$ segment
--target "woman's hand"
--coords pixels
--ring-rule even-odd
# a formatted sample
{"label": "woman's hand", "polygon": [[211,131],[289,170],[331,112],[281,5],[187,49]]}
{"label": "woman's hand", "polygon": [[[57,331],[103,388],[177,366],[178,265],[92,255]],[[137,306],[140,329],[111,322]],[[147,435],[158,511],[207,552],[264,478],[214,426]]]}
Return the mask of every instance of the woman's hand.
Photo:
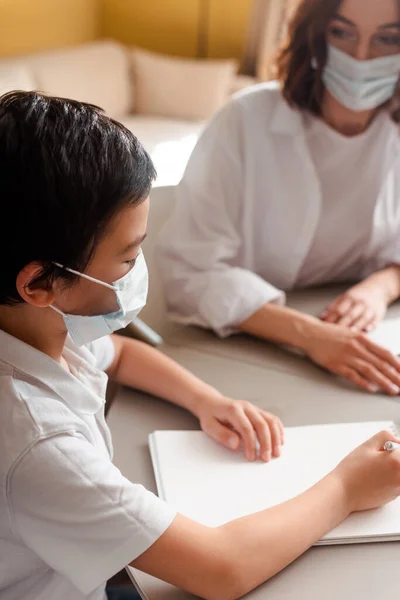
{"label": "woman's hand", "polygon": [[231,450],[237,450],[243,446],[247,460],[255,460],[258,456],[267,463],[271,458],[280,456],[281,448],[284,442],[284,431],[281,421],[275,416],[262,410],[247,401],[237,401],[221,396],[213,396],[200,399],[196,411],[203,431],[215,440]]}
{"label": "woman's hand", "polygon": [[370,392],[376,392],[380,389],[393,396],[400,394],[400,359],[371,340],[366,335],[341,326],[334,325],[327,323],[320,323],[314,328],[313,335],[308,338],[303,348],[308,356],[316,363],[330,371],[347,379],[361,388]]}
{"label": "woman's hand", "polygon": [[347,456],[331,474],[338,477],[344,486],[348,500],[350,512],[354,512],[376,508],[392,501],[400,495],[400,450],[389,452],[383,451],[383,446],[387,441],[400,442],[399,438],[395,437],[391,431],[385,431],[378,434]]}
{"label": "woman's hand", "polygon": [[321,315],[321,319],[326,322],[339,325],[361,331],[369,332],[376,328],[385,316],[389,304],[386,290],[381,286],[373,285],[368,280],[355,286],[337,298],[334,302],[329,305]]}

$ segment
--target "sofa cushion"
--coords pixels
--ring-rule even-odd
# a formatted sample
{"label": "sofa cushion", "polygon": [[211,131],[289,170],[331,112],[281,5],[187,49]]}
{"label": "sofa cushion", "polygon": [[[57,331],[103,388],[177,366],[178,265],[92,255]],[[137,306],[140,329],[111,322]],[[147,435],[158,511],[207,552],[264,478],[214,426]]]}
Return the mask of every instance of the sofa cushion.
{"label": "sofa cushion", "polygon": [[155,186],[177,185],[181,179],[192,151],[204,126],[204,122],[194,122],[139,115],[134,115],[120,119],[122,123],[135,134],[151,156],[157,170],[158,176]]}
{"label": "sofa cushion", "polygon": [[52,95],[71,98],[100,106],[109,114],[116,117],[129,113],[133,107],[133,94],[131,82],[129,55],[125,49],[117,43],[109,41],[101,41],[74,47],[48,51],[28,56],[23,59],[33,72],[39,90]]}
{"label": "sofa cushion", "polygon": [[36,86],[34,78],[27,68],[17,62],[14,63],[10,62],[8,63],[0,64],[0,95],[13,90],[22,90],[27,91],[35,89]]}
{"label": "sofa cushion", "polygon": [[222,106],[229,96],[235,76],[237,66],[235,61],[229,60],[191,60],[166,56],[152,53],[143,50],[135,49],[132,53],[135,93],[135,105],[137,114],[158,115],[177,119],[196,120],[202,120],[207,119]]}

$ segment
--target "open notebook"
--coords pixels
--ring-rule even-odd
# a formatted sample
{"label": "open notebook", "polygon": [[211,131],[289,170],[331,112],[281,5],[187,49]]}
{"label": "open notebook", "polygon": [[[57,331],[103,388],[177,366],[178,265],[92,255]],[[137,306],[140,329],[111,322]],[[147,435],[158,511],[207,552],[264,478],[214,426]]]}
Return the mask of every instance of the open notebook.
{"label": "open notebook", "polygon": [[[306,490],[329,472],[353,449],[383,429],[394,429],[394,423],[377,422],[286,428],[286,441],[282,457],[266,464],[260,462],[248,463],[243,456],[225,449],[207,437],[203,432],[183,431],[158,431],[150,435],[149,443],[159,496],[165,500],[183,514],[208,526],[217,526],[235,518],[267,508],[287,500]],[[343,523],[323,538],[318,544],[342,544],[400,540],[400,498],[385,507],[376,510],[353,514]]]}

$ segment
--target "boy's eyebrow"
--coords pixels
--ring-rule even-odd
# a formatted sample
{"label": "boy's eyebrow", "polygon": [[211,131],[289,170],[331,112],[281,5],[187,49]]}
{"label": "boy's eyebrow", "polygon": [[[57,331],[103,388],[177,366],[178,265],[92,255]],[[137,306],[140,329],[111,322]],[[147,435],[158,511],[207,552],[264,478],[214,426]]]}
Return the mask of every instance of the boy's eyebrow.
{"label": "boy's eyebrow", "polygon": [[136,247],[141,245],[141,244],[145,239],[147,236],[147,234],[144,234],[133,241],[129,244],[123,249],[119,252],[120,255],[124,255]]}

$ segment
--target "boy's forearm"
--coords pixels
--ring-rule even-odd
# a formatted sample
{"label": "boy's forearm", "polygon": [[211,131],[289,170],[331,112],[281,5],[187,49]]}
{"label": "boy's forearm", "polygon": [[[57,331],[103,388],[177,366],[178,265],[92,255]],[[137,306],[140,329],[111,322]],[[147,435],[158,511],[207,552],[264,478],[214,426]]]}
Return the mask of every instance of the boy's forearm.
{"label": "boy's forearm", "polygon": [[123,385],[135,388],[183,407],[197,416],[198,405],[207,399],[220,396],[219,392],[192,374],[156,349],[142,342],[121,336],[113,336],[117,349],[120,354],[116,368],[111,375],[114,380]]}
{"label": "boy's forearm", "polygon": [[234,521],[215,529],[206,528],[179,515],[167,532],[146,552],[134,562],[133,566],[204,598],[220,600],[233,600],[247,593],[286,567],[322,537],[326,533],[347,517],[350,511],[346,492],[342,483],[335,474],[331,474],[307,492],[281,505]]}
{"label": "boy's forearm", "polygon": [[296,559],[328,532],[342,522],[350,513],[347,496],[343,485],[335,474],[331,474],[315,486],[303,494],[285,503],[272,508],[264,512],[231,522],[224,527],[229,531],[232,544],[234,539],[241,538],[240,555],[237,562],[242,561],[242,566],[257,585],[272,577]]}

